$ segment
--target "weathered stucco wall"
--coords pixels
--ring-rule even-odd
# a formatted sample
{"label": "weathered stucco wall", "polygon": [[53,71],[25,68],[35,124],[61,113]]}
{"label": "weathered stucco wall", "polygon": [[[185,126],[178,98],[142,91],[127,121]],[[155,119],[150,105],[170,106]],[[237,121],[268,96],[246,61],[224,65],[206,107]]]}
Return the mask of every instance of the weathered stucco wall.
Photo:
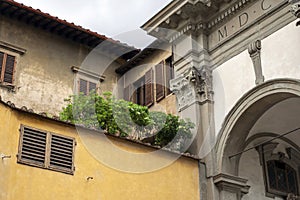
{"label": "weathered stucco wall", "polygon": [[[55,199],[59,200],[72,199],[76,200],[89,199],[149,199],[181,199],[199,199],[199,184],[198,161],[190,158],[182,157],[176,160],[170,165],[152,172],[135,174],[119,171],[111,168],[96,160],[95,157],[88,149],[93,148],[93,146],[86,147],[74,127],[58,122],[43,118],[39,116],[14,110],[0,103],[0,116],[2,120],[0,124],[0,153],[13,156],[9,159],[0,160],[0,200],[10,200],[21,199],[25,200],[46,199]],[[75,138],[77,142],[75,149],[75,165],[76,169],[74,175],[70,175],[20,164],[17,164],[17,160],[16,155],[18,151],[19,135],[19,129],[21,124],[56,133]],[[153,149],[130,142],[114,138],[109,138],[112,143],[129,152],[145,153],[155,150]],[[101,140],[102,146],[98,146],[100,154],[104,154],[111,158],[114,154],[107,151],[105,146],[109,145],[107,141]],[[163,156],[151,157],[156,162],[170,159],[172,154],[167,153]],[[139,162],[126,158],[118,157],[120,163],[125,165]],[[89,130],[90,135],[100,134]],[[93,177],[93,180],[87,181],[87,177]]]}
{"label": "weathered stucco wall", "polygon": [[[16,73],[15,80],[15,92],[11,92],[6,88],[0,86],[0,94],[5,101],[11,101],[18,106],[26,106],[33,109],[38,112],[45,112],[51,114],[56,114],[60,111],[64,104],[64,99],[73,94],[74,90],[74,83],[76,75],[71,69],[72,66],[81,67],[83,63],[90,63],[90,58],[86,58],[90,51],[88,48],[63,37],[51,33],[19,21],[0,16],[0,41],[26,50],[26,53],[22,55],[14,53],[17,57]],[[112,61],[112,59],[106,57],[102,54],[97,54],[97,65],[93,66],[94,72],[101,74],[107,75],[107,80],[100,85],[106,90],[111,89],[116,82],[116,76],[107,69],[116,68],[118,64]],[[0,48],[0,50],[9,53],[4,48]],[[104,72],[105,68],[108,71]],[[89,68],[85,66],[83,68]]]}

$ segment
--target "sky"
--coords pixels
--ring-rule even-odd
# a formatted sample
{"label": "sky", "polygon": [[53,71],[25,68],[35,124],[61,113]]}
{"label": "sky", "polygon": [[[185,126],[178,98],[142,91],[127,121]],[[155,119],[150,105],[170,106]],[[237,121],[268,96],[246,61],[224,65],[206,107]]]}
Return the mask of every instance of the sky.
{"label": "sky", "polygon": [[172,0],[90,0],[86,1],[82,0],[14,0],[16,1],[40,10],[49,14],[74,23],[83,27],[112,38],[136,47],[139,48],[143,48],[152,42],[154,39],[146,34],[146,32],[139,28],[148,20]]}

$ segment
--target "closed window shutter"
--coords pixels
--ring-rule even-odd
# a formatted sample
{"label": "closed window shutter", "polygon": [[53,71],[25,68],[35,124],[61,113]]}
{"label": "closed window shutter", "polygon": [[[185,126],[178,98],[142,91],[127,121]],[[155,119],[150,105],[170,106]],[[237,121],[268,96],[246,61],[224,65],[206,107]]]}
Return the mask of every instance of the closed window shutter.
{"label": "closed window shutter", "polygon": [[32,129],[31,129],[24,127],[23,132],[20,143],[22,144],[19,156],[19,160],[20,160],[26,163],[30,163],[36,165],[44,166],[45,162],[46,147],[47,141],[47,133]]}
{"label": "closed window shutter", "polygon": [[6,62],[5,70],[4,75],[4,82],[12,84],[13,82],[14,67],[15,65],[15,57],[10,55],[7,55]]}
{"label": "closed window shutter", "polygon": [[74,141],[75,140],[64,137],[56,135],[52,135],[51,140],[50,162],[50,167],[53,168],[59,168],[59,169],[63,168],[67,170],[73,170],[73,155]]}
{"label": "closed window shutter", "polygon": [[23,126],[21,126],[21,131],[19,147],[18,159],[18,163],[21,163],[34,166],[53,170],[73,174],[74,168],[74,159],[75,139],[68,137],[59,135],[45,131],[41,131],[36,129]]}
{"label": "closed window shutter", "polygon": [[96,84],[91,82],[89,82],[89,92],[93,91],[96,92]]}
{"label": "closed window shutter", "polygon": [[151,68],[150,70],[146,72],[145,77],[145,101],[144,105],[148,106],[148,107],[152,105],[154,103],[153,86],[153,71]]}
{"label": "closed window shutter", "polygon": [[0,83],[1,81],[1,75],[2,73],[1,74],[2,71],[3,66],[2,68],[3,65],[4,57],[4,53],[0,52]]}
{"label": "closed window shutter", "polygon": [[171,59],[167,59],[169,60],[166,60],[166,66],[165,64],[166,70],[165,69],[166,73],[166,95],[168,95],[172,93],[172,91],[170,89],[170,80],[174,78],[174,69],[172,65]]}
{"label": "closed window shutter", "polygon": [[161,63],[155,66],[156,87],[156,101],[158,101],[164,98],[165,95],[164,76],[163,63]]}
{"label": "closed window shutter", "polygon": [[88,91],[87,93],[88,89],[87,91],[87,86],[88,82],[86,80],[80,79],[79,82],[79,92],[85,94],[83,95],[87,95]]}

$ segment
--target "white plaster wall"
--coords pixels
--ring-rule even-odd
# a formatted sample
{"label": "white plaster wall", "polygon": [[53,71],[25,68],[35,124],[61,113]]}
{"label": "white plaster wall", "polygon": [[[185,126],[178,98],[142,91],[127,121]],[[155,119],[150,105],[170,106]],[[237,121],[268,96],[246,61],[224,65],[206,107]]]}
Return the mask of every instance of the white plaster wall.
{"label": "white plaster wall", "polygon": [[[255,87],[255,75],[253,65],[247,50],[246,50],[229,60],[218,67],[213,72],[213,84],[215,95],[214,97],[215,101],[215,117],[216,133],[218,134],[226,116],[242,96],[248,92],[251,89]],[[263,73],[266,81],[278,78],[289,78],[300,79],[300,27],[296,27],[295,21],[262,40],[262,51],[261,55],[262,59]]]}
{"label": "white plaster wall", "polygon": [[242,96],[248,91],[255,86],[255,77],[254,70],[252,66],[252,62],[249,56],[247,51],[242,52],[242,53],[231,59],[213,71],[213,85],[214,89],[215,113],[215,117],[216,133],[218,134],[220,130],[225,117],[228,113]]}
{"label": "white plaster wall", "polygon": [[278,78],[293,78],[300,79],[300,27],[296,27],[296,23],[293,22],[266,38],[262,42],[262,60],[263,70],[266,80]]}

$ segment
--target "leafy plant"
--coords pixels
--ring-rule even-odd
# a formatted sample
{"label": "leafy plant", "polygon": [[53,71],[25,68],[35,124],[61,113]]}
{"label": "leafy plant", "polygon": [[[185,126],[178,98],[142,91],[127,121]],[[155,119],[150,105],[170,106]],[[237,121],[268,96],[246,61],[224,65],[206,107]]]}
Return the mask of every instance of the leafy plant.
{"label": "leafy plant", "polygon": [[[194,127],[194,124],[188,120],[181,119],[177,116],[160,112],[150,112],[148,108],[128,101],[115,99],[110,92],[106,92],[101,95],[92,92],[90,95],[86,95],[80,94],[71,96],[67,99],[68,105],[64,107],[60,115],[60,119],[64,121],[68,121],[72,123],[81,125],[89,128],[93,128],[105,131],[110,134],[118,135],[122,137],[128,137],[132,139],[144,141],[153,145],[169,148],[173,150],[183,151],[185,147],[192,135],[191,131]],[[152,138],[153,140],[146,141],[145,138]]]}

